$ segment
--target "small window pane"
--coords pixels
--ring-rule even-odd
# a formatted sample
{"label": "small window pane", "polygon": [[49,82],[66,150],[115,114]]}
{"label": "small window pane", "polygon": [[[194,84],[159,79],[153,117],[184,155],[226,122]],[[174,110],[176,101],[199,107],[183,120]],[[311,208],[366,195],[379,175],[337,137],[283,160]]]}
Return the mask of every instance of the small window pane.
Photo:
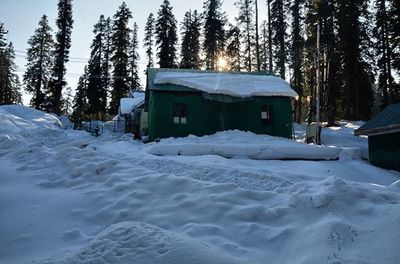
{"label": "small window pane", "polygon": [[185,104],[180,104],[177,103],[173,104],[173,110],[172,108],[173,114],[173,120],[174,124],[186,124],[187,122],[187,105]]}
{"label": "small window pane", "polygon": [[267,119],[267,112],[262,112],[262,119]]}
{"label": "small window pane", "polygon": [[273,123],[273,110],[272,106],[268,105],[263,105],[261,108],[261,116],[262,124],[266,126],[267,125],[269,125]]}

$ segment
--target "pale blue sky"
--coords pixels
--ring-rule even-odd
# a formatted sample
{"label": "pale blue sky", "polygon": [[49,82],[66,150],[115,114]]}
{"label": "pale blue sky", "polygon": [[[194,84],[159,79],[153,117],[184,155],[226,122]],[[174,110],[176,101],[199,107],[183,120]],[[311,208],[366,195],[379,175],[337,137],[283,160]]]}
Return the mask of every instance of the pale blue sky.
{"label": "pale blue sky", "polygon": [[[71,61],[67,66],[67,80],[69,85],[74,89],[85,64],[77,61],[83,61],[73,58],[82,58],[87,59],[90,52],[90,45],[93,38],[92,30],[94,25],[98,20],[101,14],[112,17],[123,0],[73,0],[73,10],[74,26],[72,34],[72,46],[70,51]],[[45,14],[49,17],[49,21],[52,28],[56,31],[55,22],[57,11],[57,6],[58,0],[0,0],[0,21],[4,23],[9,32],[8,36],[8,40],[13,42],[17,51],[26,51],[28,39],[33,33],[41,16]],[[133,14],[133,18],[130,23],[132,27],[134,21],[138,23],[139,28],[140,54],[141,58],[140,62],[143,69],[146,64],[146,59],[142,49],[143,29],[148,15],[152,12],[156,15],[163,0],[125,0]],[[203,4],[204,0],[170,0],[174,14],[179,23],[182,21],[184,13],[190,9],[202,11]],[[230,22],[233,22],[238,11],[234,4],[235,0],[223,0],[223,9],[228,15]],[[18,52],[16,61],[19,73],[23,72],[25,68],[25,63],[24,53]],[[265,1],[259,1],[260,11],[260,22],[266,18],[265,9]],[[28,103],[26,95],[24,102]]]}

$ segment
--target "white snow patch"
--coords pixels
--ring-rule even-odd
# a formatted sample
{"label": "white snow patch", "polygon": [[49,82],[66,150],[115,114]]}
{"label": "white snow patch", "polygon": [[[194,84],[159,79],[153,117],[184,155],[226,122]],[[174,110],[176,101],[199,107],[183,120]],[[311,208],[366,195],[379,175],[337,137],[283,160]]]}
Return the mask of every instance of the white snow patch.
{"label": "white snow patch", "polygon": [[294,97],[298,96],[297,94],[286,81],[281,78],[276,76],[258,75],[243,74],[221,73],[201,73],[179,72],[167,71],[169,72],[158,72],[154,80],[154,84],[171,84],[180,85],[212,94],[223,94],[238,97],[267,96],[275,96]]}

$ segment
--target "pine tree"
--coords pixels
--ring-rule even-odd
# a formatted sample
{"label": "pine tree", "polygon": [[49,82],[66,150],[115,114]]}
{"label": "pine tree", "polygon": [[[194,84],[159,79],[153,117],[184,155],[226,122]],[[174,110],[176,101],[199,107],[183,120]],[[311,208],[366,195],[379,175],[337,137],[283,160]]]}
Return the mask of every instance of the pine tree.
{"label": "pine tree", "polygon": [[146,49],[146,54],[148,59],[147,68],[155,67],[154,66],[154,53],[153,49],[154,45],[155,23],[155,21],[153,13],[150,13],[146,23],[145,30],[144,46]]}
{"label": "pine tree", "polygon": [[285,9],[284,0],[275,0],[272,4],[271,14],[273,14],[271,17],[272,36],[272,40],[274,48],[274,56],[276,60],[276,69],[281,77],[281,78],[285,79],[286,71],[285,64],[287,60],[287,50],[286,41],[287,35],[286,30],[288,26],[285,17]]}
{"label": "pine tree", "polygon": [[306,32],[307,37],[304,46],[304,61],[303,65],[304,77],[304,93],[312,97],[310,108],[316,98],[316,93],[315,89],[317,84],[316,76],[317,62],[316,58],[317,24],[320,25],[321,60],[319,69],[321,73],[320,86],[321,118],[323,120],[328,121],[328,125],[334,125],[335,118],[342,117],[342,113],[341,106],[343,101],[340,92],[342,83],[341,80],[341,57],[340,44],[337,40],[337,14],[336,10],[337,0],[315,0],[307,3]]}
{"label": "pine tree", "polygon": [[129,20],[132,18],[132,13],[127,7],[125,2],[123,2],[114,16],[114,20],[112,32],[112,50],[114,50],[114,53],[111,59],[113,64],[113,76],[110,107],[109,112],[114,115],[118,113],[120,99],[127,95],[129,91],[129,87],[128,78],[129,80],[128,65],[129,61],[128,57],[130,37],[130,33],[131,31],[128,27]]}
{"label": "pine tree", "polygon": [[197,9],[193,13],[190,11],[186,12],[181,26],[182,34],[181,55],[181,59],[180,68],[193,69],[198,69],[200,66],[200,59],[199,55],[200,49],[199,41],[200,33],[200,28],[201,24],[200,21],[200,17],[197,12]]}
{"label": "pine tree", "polygon": [[340,43],[342,56],[343,84],[343,110],[344,108],[343,118],[350,120],[357,120],[361,119],[366,120],[370,118],[373,101],[372,87],[373,79],[369,64],[368,64],[362,51],[362,40],[369,39],[366,30],[362,27],[360,22],[366,11],[367,0],[343,0],[338,3],[338,22],[339,26],[338,31],[338,36]]}
{"label": "pine tree", "polygon": [[257,71],[260,72],[261,70],[261,60],[260,49],[259,30],[259,17],[258,12],[259,14],[258,7],[258,0],[255,0],[255,28],[256,34],[255,39],[256,53]]}
{"label": "pine tree", "polygon": [[72,115],[71,114],[72,107],[73,103],[72,88],[68,86],[65,90],[64,93],[63,98],[64,98],[63,102],[63,106],[62,111],[63,115],[68,116]]}
{"label": "pine tree", "polygon": [[[400,1],[396,0],[390,0],[391,7],[389,11],[389,25],[390,39],[389,41],[391,46],[391,50],[393,62],[393,69],[395,69],[397,73],[397,75],[400,75]],[[399,93],[400,91],[400,87],[398,89]]]}
{"label": "pine tree", "polygon": [[176,43],[178,39],[177,34],[176,20],[172,12],[172,6],[170,6],[170,2],[168,0],[164,0],[159,11],[158,12],[158,16],[156,22],[155,32],[156,38],[156,43],[158,47],[158,51],[157,55],[159,60],[159,64],[160,68],[172,68],[176,67]]}
{"label": "pine tree", "polygon": [[[397,76],[400,76],[400,1],[396,0],[389,0],[391,7],[389,11],[389,40],[390,50],[392,65],[393,70],[396,72]],[[400,102],[400,79],[397,77],[397,82],[394,82],[393,87],[393,98],[392,102],[396,102],[396,103]]]}
{"label": "pine tree", "polygon": [[79,79],[75,95],[73,101],[73,108],[72,121],[79,126],[81,126],[82,122],[82,120],[85,120],[88,116],[88,101],[87,97],[88,83],[88,70],[87,66],[85,66],[84,73]]}
{"label": "pine tree", "polygon": [[265,72],[268,71],[268,25],[266,20],[264,20],[261,25],[261,34],[260,53],[260,64],[261,70]]}
{"label": "pine tree", "polygon": [[[392,19],[396,18],[396,12],[393,12],[396,4],[392,5],[388,0],[375,0],[375,6],[376,10],[375,19],[374,36],[376,36],[375,51],[375,55],[377,59],[377,65],[379,74],[378,77],[378,84],[383,100],[382,108],[384,108],[388,105],[400,101],[400,91],[393,77],[393,66],[396,67],[396,60],[399,60],[393,53],[400,56],[399,47],[396,52],[396,44],[400,46],[400,40],[398,40],[400,34],[395,35],[396,23],[397,27],[400,22]],[[397,18],[400,18],[398,13]]]}
{"label": "pine tree", "polygon": [[105,53],[105,49],[104,49],[106,40],[105,35],[106,27],[106,23],[105,19],[103,15],[101,15],[99,21],[94,27],[93,33],[95,34],[91,47],[91,52],[89,61],[88,66],[88,87],[87,91],[88,105],[88,113],[94,118],[99,119],[103,119],[105,115],[107,104],[107,89],[103,78],[105,74],[104,74],[103,70],[104,70],[103,64]]}
{"label": "pine tree", "polygon": [[225,33],[226,15],[221,10],[221,0],[206,0],[204,4],[204,14],[203,12],[204,23],[203,36],[204,34],[203,50],[205,54],[205,65],[206,69],[211,70],[218,70],[218,59],[224,55],[225,47]]}
{"label": "pine tree", "polygon": [[4,52],[5,49],[7,45],[7,43],[5,35],[8,33],[6,29],[5,28],[4,23],[0,22],[0,52]]}
{"label": "pine tree", "polygon": [[133,28],[131,42],[131,46],[129,52],[129,68],[130,88],[132,90],[140,90],[140,85],[141,87],[138,68],[138,63],[139,57],[138,48],[139,46],[137,33],[138,31],[138,27],[136,22],[135,21]]}
{"label": "pine tree", "polygon": [[104,43],[103,51],[104,55],[102,61],[102,72],[103,86],[106,91],[106,99],[107,101],[109,90],[110,92],[111,79],[110,75],[111,63],[110,58],[112,54],[111,47],[111,39],[112,27],[111,23],[112,23],[110,16],[109,18],[105,19],[104,31],[104,35],[103,33],[104,38],[103,45]]}
{"label": "pine tree", "polygon": [[242,59],[241,50],[241,33],[239,27],[231,25],[230,24],[230,28],[227,33],[226,38],[227,45],[226,50],[227,63],[229,68],[228,70],[231,71],[235,71],[239,72],[242,70],[241,63]]}
{"label": "pine tree", "polygon": [[0,22],[0,105],[4,104],[5,88],[6,81],[8,69],[8,63],[6,54],[7,46],[7,42],[6,35],[8,32],[5,28],[3,23]]}
{"label": "pine tree", "polygon": [[47,16],[43,15],[39,23],[39,28],[35,30],[34,34],[28,41],[29,46],[27,53],[27,61],[26,70],[23,79],[26,91],[33,94],[31,105],[37,109],[44,109],[45,98],[48,88],[49,79],[51,78],[52,58],[51,50],[53,49],[54,42],[51,33],[51,29],[48,23]]}
{"label": "pine tree", "polygon": [[291,7],[292,16],[293,20],[292,23],[291,46],[290,59],[291,57],[290,67],[292,70],[291,81],[291,85],[298,94],[300,98],[296,101],[295,108],[295,121],[300,124],[302,117],[302,104],[301,100],[303,96],[303,86],[304,82],[303,71],[303,63],[304,41],[303,35],[304,31],[303,15],[301,11],[303,8],[304,0],[293,0]]}
{"label": "pine tree", "polygon": [[272,37],[273,36],[272,29],[272,21],[271,4],[272,0],[267,0],[267,5],[268,23],[268,69],[270,73],[272,73],[274,72],[273,61],[273,56]]}
{"label": "pine tree", "polygon": [[16,73],[16,66],[14,61],[15,59],[15,51],[12,42],[11,42],[0,51],[0,57],[1,61],[0,68],[1,72],[0,77],[0,104],[22,104],[22,96],[20,90],[21,83],[20,83],[18,75]]}
{"label": "pine tree", "polygon": [[54,61],[54,65],[52,71],[52,78],[49,83],[49,94],[51,106],[50,106],[49,110],[57,114],[60,114],[62,105],[62,91],[66,84],[64,79],[66,71],[66,64],[69,60],[69,51],[71,44],[71,35],[73,23],[72,14],[72,0],[59,0],[58,7],[58,17],[56,21],[56,24],[59,30],[56,34],[56,40],[54,53],[55,55]]}
{"label": "pine tree", "polygon": [[256,45],[254,35],[255,37],[255,32],[254,19],[255,15],[254,6],[254,0],[240,0],[235,3],[239,10],[239,16],[237,17],[237,21],[241,28],[241,31],[245,33],[243,35],[244,53],[244,64],[248,72],[252,72],[252,67],[254,63],[254,59],[252,56],[254,52]]}

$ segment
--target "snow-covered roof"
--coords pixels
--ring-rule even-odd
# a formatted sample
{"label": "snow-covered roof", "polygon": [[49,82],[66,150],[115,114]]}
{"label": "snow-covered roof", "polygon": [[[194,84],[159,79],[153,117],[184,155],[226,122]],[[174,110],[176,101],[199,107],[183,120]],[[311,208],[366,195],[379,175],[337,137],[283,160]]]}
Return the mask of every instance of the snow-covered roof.
{"label": "snow-covered roof", "polygon": [[194,89],[212,94],[222,94],[237,97],[268,96],[274,96],[295,97],[299,95],[290,87],[289,83],[279,77],[266,75],[255,75],[249,74],[227,73],[197,72],[189,72],[167,71],[165,72],[158,72],[154,79],[154,84],[171,84],[185,86]]}
{"label": "snow-covered roof", "polygon": [[144,103],[145,98],[145,94],[143,93],[135,93],[135,97],[133,98],[121,98],[120,103],[120,114],[126,114],[130,113],[136,108]]}

